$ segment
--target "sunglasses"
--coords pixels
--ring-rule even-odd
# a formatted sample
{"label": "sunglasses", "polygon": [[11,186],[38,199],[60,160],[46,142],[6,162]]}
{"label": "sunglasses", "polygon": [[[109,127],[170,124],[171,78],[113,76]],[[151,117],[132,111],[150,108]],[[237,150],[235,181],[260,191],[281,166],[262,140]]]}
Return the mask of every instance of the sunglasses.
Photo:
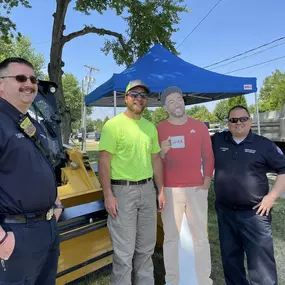
{"label": "sunglasses", "polygon": [[147,95],[149,95],[145,92],[129,91],[131,92],[129,92],[125,95],[132,97],[134,99],[147,99]]}
{"label": "sunglasses", "polygon": [[31,82],[33,84],[38,84],[39,82],[37,78],[38,77],[32,76],[29,77],[25,75],[17,75],[15,76],[8,76],[0,77],[1,79],[8,78],[15,78],[17,82],[23,83],[27,81],[29,78]]}
{"label": "sunglasses", "polygon": [[247,122],[249,119],[249,117],[242,117],[238,118],[231,118],[227,120],[231,123],[237,123],[239,121],[242,123]]}

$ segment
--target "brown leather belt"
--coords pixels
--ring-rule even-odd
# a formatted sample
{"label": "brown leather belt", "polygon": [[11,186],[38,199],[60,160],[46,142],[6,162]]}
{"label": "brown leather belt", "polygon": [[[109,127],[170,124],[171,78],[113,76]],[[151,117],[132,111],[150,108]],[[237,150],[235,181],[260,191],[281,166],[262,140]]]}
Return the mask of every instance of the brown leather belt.
{"label": "brown leather belt", "polygon": [[14,215],[4,214],[0,214],[0,223],[3,224],[12,224],[16,223],[21,224],[27,223],[29,221],[34,221],[34,222],[46,220],[51,220],[54,214],[54,209],[52,208],[48,211],[40,213],[20,215]]}
{"label": "brown leather belt", "polygon": [[145,184],[150,181],[151,181],[152,178],[149,178],[145,179],[137,181],[120,180],[115,180],[111,179],[111,185],[141,185]]}

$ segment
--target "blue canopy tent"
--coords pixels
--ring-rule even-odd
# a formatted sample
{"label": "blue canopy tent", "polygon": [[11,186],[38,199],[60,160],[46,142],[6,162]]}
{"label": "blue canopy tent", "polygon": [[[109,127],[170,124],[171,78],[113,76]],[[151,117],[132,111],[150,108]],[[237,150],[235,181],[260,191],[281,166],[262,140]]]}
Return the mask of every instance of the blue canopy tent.
{"label": "blue canopy tent", "polygon": [[119,74],[114,74],[110,79],[86,96],[85,100],[86,106],[114,107],[114,114],[116,114],[116,107],[124,107],[124,92],[126,87],[130,80],[139,79],[143,80],[149,87],[151,91],[148,101],[148,107],[157,107],[162,106],[160,99],[161,92],[166,88],[174,85],[180,87],[184,96],[185,104],[189,105],[208,102],[256,92],[257,91],[256,78],[249,78],[229,76],[209,71],[189,63],[183,60],[169,51],[160,44],[155,44],[147,53],[140,58],[132,65]]}
{"label": "blue canopy tent", "polygon": [[[183,60],[169,51],[160,44],[155,44],[147,53],[140,58],[132,65],[119,74],[114,74],[110,79],[86,96],[85,102],[87,106],[113,107],[115,100],[117,107],[125,106],[124,101],[124,92],[127,85],[130,80],[139,79],[143,80],[149,87],[151,91],[150,98],[147,105],[153,107],[161,106],[160,97],[160,93],[166,88],[173,85],[180,87],[183,92],[186,105],[189,105],[227,98],[240,95],[252,93],[257,91],[256,82],[256,78],[248,78],[228,76],[206,70],[191,64]],[[117,93],[116,100],[114,98],[114,91]]]}

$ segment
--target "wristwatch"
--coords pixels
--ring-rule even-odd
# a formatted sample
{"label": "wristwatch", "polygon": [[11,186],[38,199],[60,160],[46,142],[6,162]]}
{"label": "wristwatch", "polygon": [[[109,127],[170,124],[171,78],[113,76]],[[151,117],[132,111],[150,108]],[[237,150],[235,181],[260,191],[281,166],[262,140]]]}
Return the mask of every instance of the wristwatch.
{"label": "wristwatch", "polygon": [[54,204],[53,208],[56,209],[62,209],[62,213],[63,212],[65,208],[64,207],[62,204]]}

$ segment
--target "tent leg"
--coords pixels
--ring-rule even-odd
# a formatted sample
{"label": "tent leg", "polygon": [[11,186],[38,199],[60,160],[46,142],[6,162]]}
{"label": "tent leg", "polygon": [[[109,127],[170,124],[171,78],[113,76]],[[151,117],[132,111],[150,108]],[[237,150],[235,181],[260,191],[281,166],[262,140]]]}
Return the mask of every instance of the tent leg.
{"label": "tent leg", "polygon": [[114,91],[114,116],[116,116],[116,91]]}
{"label": "tent leg", "polygon": [[255,101],[256,109],[257,121],[258,131],[258,135],[259,135],[261,134],[260,129],[260,119],[259,115],[258,100],[258,96],[256,91],[255,93]]}

